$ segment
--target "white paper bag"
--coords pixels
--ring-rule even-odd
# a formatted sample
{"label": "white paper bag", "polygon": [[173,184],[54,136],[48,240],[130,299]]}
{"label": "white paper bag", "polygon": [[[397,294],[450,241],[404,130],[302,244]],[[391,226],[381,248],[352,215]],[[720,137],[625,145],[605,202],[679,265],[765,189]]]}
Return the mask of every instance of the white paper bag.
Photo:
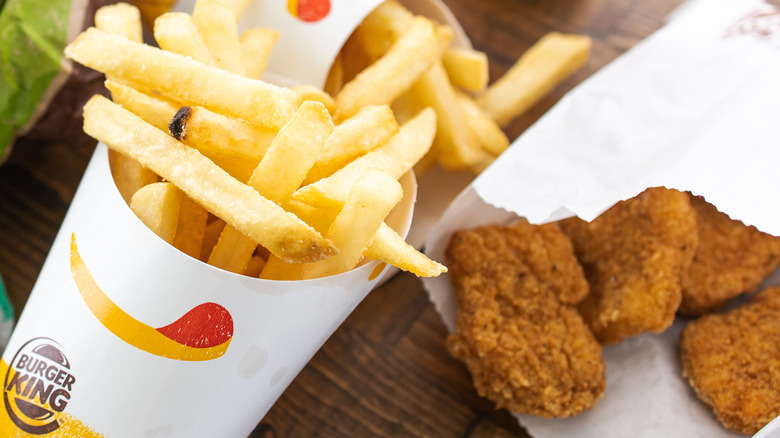
{"label": "white paper bag", "polygon": [[[700,0],[679,11],[669,24],[578,86],[517,140],[510,148],[453,202],[426,239],[427,256],[441,261],[453,231],[489,223],[507,223],[522,215],[534,223],[543,223],[575,215],[589,221],[618,201],[632,197],[650,186],[666,186],[702,195],[726,213],[771,234],[780,235],[780,180],[776,176],[780,150],[780,11],[757,0]],[[644,334],[604,349],[607,371],[607,387],[604,395],[593,410],[565,420],[550,420],[527,416],[517,416],[533,437],[720,437],[739,436],[721,427],[710,410],[699,401],[681,375],[677,347],[682,320],[662,334]],[[455,303],[448,277],[424,279],[424,285],[447,327],[454,329]]]}

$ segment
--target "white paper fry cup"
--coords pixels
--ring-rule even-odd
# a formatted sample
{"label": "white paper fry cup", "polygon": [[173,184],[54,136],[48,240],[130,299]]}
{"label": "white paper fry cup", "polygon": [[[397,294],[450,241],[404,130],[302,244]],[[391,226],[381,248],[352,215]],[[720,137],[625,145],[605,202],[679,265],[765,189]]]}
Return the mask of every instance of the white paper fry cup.
{"label": "white paper fry cup", "polygon": [[[0,436],[152,437],[246,437],[308,361],[371,289],[389,276],[390,270],[384,263],[370,262],[343,274],[325,278],[293,282],[268,281],[237,275],[211,267],[182,253],[160,239],[136,218],[119,194],[110,175],[107,148],[100,143],[95,152],[0,363],[0,375],[3,379],[3,406],[0,410]],[[355,27],[380,1],[330,0],[328,13],[317,20],[303,20],[281,2],[256,2],[246,11],[240,27],[269,27],[278,30],[281,36],[268,67],[269,76],[279,85],[322,84],[338,51]],[[405,196],[385,221],[404,237],[409,231],[418,187],[411,172],[400,179]],[[461,28],[440,2],[412,3],[411,9],[452,25],[461,45],[469,45]],[[191,12],[194,1],[184,0],[174,9]]]}
{"label": "white paper fry cup", "polygon": [[[109,170],[107,149],[102,144],[97,148],[3,357],[2,368],[4,406],[0,415],[2,436],[24,436],[56,431],[73,436],[139,437],[247,436],[300,370],[371,289],[388,268],[384,263],[370,262],[348,272],[327,278],[290,282],[260,280],[219,270],[188,256],[161,240],[135,217],[114,186]],[[407,196],[387,224],[403,231],[411,219],[414,184],[411,173],[401,179]]]}

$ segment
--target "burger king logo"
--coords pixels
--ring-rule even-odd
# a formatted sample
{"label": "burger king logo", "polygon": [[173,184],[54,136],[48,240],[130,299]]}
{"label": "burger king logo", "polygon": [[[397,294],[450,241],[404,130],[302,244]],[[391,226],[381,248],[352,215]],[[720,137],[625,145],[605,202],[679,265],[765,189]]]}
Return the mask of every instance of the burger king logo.
{"label": "burger king logo", "polygon": [[50,433],[61,426],[56,416],[66,408],[77,379],[72,373],[70,364],[60,345],[52,339],[40,337],[29,340],[20,348],[10,362],[4,379],[3,392],[4,407],[11,421],[20,429],[30,434],[39,435]]}
{"label": "burger king logo", "polygon": [[330,0],[288,0],[287,5],[288,12],[294,17],[304,22],[317,22],[325,18],[329,13],[331,9],[331,5]]}

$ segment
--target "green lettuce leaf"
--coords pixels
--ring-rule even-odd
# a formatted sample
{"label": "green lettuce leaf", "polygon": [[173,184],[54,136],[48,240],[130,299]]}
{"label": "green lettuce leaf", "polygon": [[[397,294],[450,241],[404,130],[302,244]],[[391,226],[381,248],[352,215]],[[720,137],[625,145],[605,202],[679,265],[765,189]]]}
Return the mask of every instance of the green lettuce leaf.
{"label": "green lettuce leaf", "polygon": [[25,125],[34,112],[45,92],[61,67],[62,52],[66,44],[69,17],[71,6],[71,0],[1,0],[5,2],[0,12],[0,160],[4,155],[15,133]]}

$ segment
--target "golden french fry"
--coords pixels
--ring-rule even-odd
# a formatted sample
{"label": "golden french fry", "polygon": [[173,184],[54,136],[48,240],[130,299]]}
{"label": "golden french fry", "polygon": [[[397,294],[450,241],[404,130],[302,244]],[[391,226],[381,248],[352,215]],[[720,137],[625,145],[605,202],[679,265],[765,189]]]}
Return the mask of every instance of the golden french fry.
{"label": "golden french fry", "polygon": [[236,15],[227,7],[218,0],[196,0],[192,14],[192,19],[198,31],[215,62],[216,66],[228,71],[241,75],[246,75],[246,70],[243,63],[243,49],[239,40]]}
{"label": "golden french fry", "polygon": [[430,259],[405,242],[403,238],[391,228],[383,223],[378,229],[365,253],[366,257],[371,259],[384,261],[392,265],[421,277],[435,277],[447,271],[446,267]]}
{"label": "golden french fry", "polygon": [[[435,277],[447,271],[445,267],[429,259],[410,245],[406,243],[400,235],[383,222],[372,238],[371,243],[366,251],[365,257],[383,261],[419,276],[426,277]],[[317,208],[298,202],[292,201],[287,204],[288,209],[308,223],[324,236],[333,222],[335,215],[332,210]],[[260,277],[261,278],[279,280],[296,280],[302,278],[302,271],[305,264],[297,264],[285,263],[271,256]]]}
{"label": "golden french fry", "polygon": [[266,263],[265,259],[264,259],[258,255],[253,255],[245,270],[242,274],[246,276],[255,277],[259,277]]}
{"label": "golden french fry", "polygon": [[299,103],[302,104],[307,101],[314,101],[322,103],[331,115],[335,113],[335,102],[332,97],[317,87],[306,85],[298,85],[290,88],[298,95]]}
{"label": "golden french fry", "polygon": [[131,158],[120,153],[112,151],[110,165],[113,179],[120,194],[129,206],[132,197],[138,190],[147,185],[158,182],[160,179],[155,173],[147,169]]}
{"label": "golden french fry", "polygon": [[258,194],[254,189],[239,182],[195,150],[186,146],[104,97],[97,95],[91,98],[84,107],[84,132],[114,149],[135,159],[177,186],[195,201],[242,232],[255,242],[262,245],[277,256],[286,260],[312,262],[334,255],[338,252],[329,241],[295,216]]}
{"label": "golden french fry", "polygon": [[157,17],[169,11],[173,5],[178,1],[176,0],[134,0],[133,2],[139,9],[144,22],[147,26],[151,28]]}
{"label": "golden french fry", "polygon": [[[300,185],[333,129],[333,125],[327,109],[319,102],[308,101],[303,103],[293,118],[281,130],[252,175],[248,184],[268,199],[283,205]],[[256,245],[232,226],[228,226],[223,231],[209,259],[208,263],[226,270],[239,273],[243,272],[248,264]]]}
{"label": "golden french fry", "polygon": [[288,263],[272,255],[265,264],[259,275],[259,278],[268,280],[291,281],[299,280],[303,279],[304,271],[306,264],[302,263]]}
{"label": "golden french fry", "polygon": [[354,158],[386,142],[398,131],[398,124],[391,109],[386,106],[378,106],[370,105],[363,108],[355,115],[336,126],[306,177],[304,184],[309,184],[332,174]]}
{"label": "golden french fry", "polygon": [[385,1],[375,8],[372,12],[367,15],[358,27],[361,33],[362,31],[361,40],[365,45],[365,49],[370,52],[380,56],[387,50],[392,42],[400,37],[414,19],[414,14],[399,3],[394,1]]}
{"label": "golden french fry", "polygon": [[196,106],[190,107],[182,107],[170,118],[167,127],[173,137],[182,142],[197,149],[211,158],[227,158],[231,157],[251,163],[250,173],[265,154],[268,148],[276,137],[277,131],[270,129],[253,126],[243,120],[218,114],[201,107]]}
{"label": "golden french fry", "polygon": [[345,76],[343,61],[342,62],[343,57],[341,53],[338,53],[331,67],[323,89],[327,93],[332,96],[337,94],[344,84],[344,74]]}
{"label": "golden french fry", "polygon": [[210,214],[209,220],[207,222],[200,254],[199,260],[206,263],[223,230],[226,225],[224,221]]}
{"label": "golden french fry", "polygon": [[442,60],[443,65],[452,84],[470,91],[479,92],[484,90],[488,83],[489,75],[488,62],[487,55],[483,52],[470,49],[454,47],[450,47],[444,53]]}
{"label": "golden french fry", "polygon": [[168,12],[158,17],[154,23],[154,37],[160,47],[164,50],[186,56],[203,63],[212,66],[216,65],[216,61],[207,47],[202,37],[194,23],[191,15],[181,12]]}
{"label": "golden french fry", "polygon": [[331,209],[316,207],[291,199],[285,204],[285,208],[300,218],[305,222],[311,226],[321,234],[325,234],[335,218],[338,211]]}
{"label": "golden french fry", "polygon": [[418,113],[426,107],[421,102],[417,95],[410,90],[398,97],[391,106],[394,115],[399,124],[403,124],[415,117]]}
{"label": "golden french fry", "polygon": [[404,34],[395,41],[387,53],[345,85],[336,97],[337,117],[343,119],[351,116],[358,112],[360,108],[371,104],[388,105],[396,98],[411,87],[414,82],[440,57],[439,43],[433,22],[421,17],[415,17],[412,23]]}
{"label": "golden french fry", "polygon": [[199,258],[205,234],[208,215],[206,210],[186,195],[182,195],[182,197],[175,237],[172,242],[174,247],[187,254],[195,258]]}
{"label": "golden french fry", "polygon": [[416,176],[419,177],[423,175],[435,165],[438,161],[438,156],[435,150],[430,150],[413,166],[413,170]]}
{"label": "golden french fry", "polygon": [[486,90],[477,100],[480,107],[490,116],[503,126],[524,112],[552,90],[557,85],[583,65],[587,59],[592,42],[589,37],[581,35],[567,35],[553,32],[546,35],[525,52],[505,74],[490,86]]}
{"label": "golden french fry", "polygon": [[257,246],[257,244],[245,236],[234,227],[227,225],[222,231],[217,242],[208,258],[207,264],[235,273],[242,273],[246,270],[248,265]]}
{"label": "golden french fry", "polygon": [[[411,88],[411,94],[415,95],[416,103],[424,106],[432,106],[437,113],[438,123],[436,139],[434,145],[435,154],[444,168],[451,170],[465,170],[472,167],[481,160],[483,156],[474,137],[466,123],[465,118],[457,104],[453,88],[441,63],[437,59]],[[367,40],[391,39],[398,42],[408,33],[415,22],[424,18],[415,16],[400,4],[393,2],[384,2],[367,16],[361,25],[367,34],[362,41],[367,51],[378,51],[382,48],[372,48]],[[443,53],[453,38],[453,30],[445,26],[436,26],[434,36],[439,47],[436,53]],[[416,112],[416,108],[412,107],[410,112]]]}
{"label": "golden french fry", "polygon": [[287,125],[282,128],[260,163],[255,170],[249,184],[269,199],[284,204],[300,186],[320,152],[325,145],[334,128],[331,118],[326,108],[320,102],[308,101],[303,103],[296,114]]}
{"label": "golden french fry", "polygon": [[263,28],[254,28],[246,31],[241,35],[240,39],[243,55],[243,61],[246,71],[246,76],[255,79],[260,79],[265,71],[270,54],[272,49],[279,37],[279,32],[275,30]]}
{"label": "golden french fry", "polygon": [[167,181],[146,185],[134,194],[130,203],[130,207],[143,223],[162,239],[169,243],[173,242],[177,227],[179,212],[183,194],[177,187]]}
{"label": "golden french fry", "polygon": [[297,97],[293,91],[230,73],[176,54],[114,36],[90,27],[65,48],[66,57],[94,69],[118,78],[139,82],[159,91],[165,95],[192,105],[203,106],[219,113],[240,118],[257,125],[279,128],[289,120],[297,107]]}
{"label": "golden french fry", "polygon": [[502,153],[510,144],[509,140],[506,135],[497,123],[483,111],[471,97],[463,93],[456,92],[457,100],[471,130],[475,135],[483,149],[493,156],[496,157]]}
{"label": "golden french fry", "polygon": [[[326,234],[338,212],[336,211],[314,207],[291,199],[285,204],[285,208],[303,220],[310,225],[321,234]],[[270,255],[259,277],[263,279],[293,281],[303,279],[303,270],[306,264],[300,263],[288,263],[283,261],[277,257]]]}
{"label": "golden french fry", "polygon": [[235,157],[223,156],[211,156],[204,154],[206,156],[221,168],[230,174],[231,176],[239,181],[248,181],[257,165],[259,164],[259,160],[252,160],[252,161],[240,159]]}
{"label": "golden french fry", "polygon": [[387,215],[403,196],[403,191],[396,177],[377,169],[369,168],[363,172],[352,187],[342,209],[337,216],[326,234],[339,249],[339,254],[331,258],[307,265],[304,269],[304,278],[315,278],[332,275],[347,271],[355,267],[363,257],[364,252]]}
{"label": "golden french fry", "polygon": [[346,200],[352,186],[367,168],[381,169],[398,179],[415,164],[430,148],[436,129],[436,114],[431,108],[424,110],[416,117],[402,126],[399,130],[387,143],[356,159],[330,176],[298,189],[293,195],[293,199],[310,205],[337,210],[341,208]]}
{"label": "golden french fry", "polygon": [[217,67],[239,75],[246,76],[246,69],[244,65],[244,50],[241,46],[238,35],[238,24],[235,14],[218,0],[196,0],[192,13],[192,20],[211,55]]}
{"label": "golden french fry", "polygon": [[176,114],[177,108],[174,103],[164,98],[149,95],[141,92],[129,86],[109,80],[106,80],[105,85],[110,92],[113,100],[140,117],[157,128],[163,130],[167,130],[171,118]]}
{"label": "golden french fry", "polygon": [[364,50],[357,39],[357,35],[353,33],[344,44],[340,52],[341,67],[341,82],[339,90],[341,90],[345,84],[351,81],[361,72],[376,60],[368,55]]}
{"label": "golden french fry", "polygon": [[435,62],[431,67],[414,85],[412,90],[423,104],[431,106],[437,113],[437,129],[434,147],[439,161],[444,168],[450,170],[467,170],[480,161],[484,153],[477,143],[477,139],[469,127],[465,117],[457,101],[454,90],[440,62]]}
{"label": "golden french fry", "polygon": [[94,17],[95,21],[95,26],[99,29],[130,40],[139,42],[143,40],[140,12],[138,8],[127,3],[117,3],[111,5],[101,6],[96,12]]}
{"label": "golden french fry", "polygon": [[[119,37],[138,42],[142,41],[142,28],[139,9],[126,3],[119,3],[112,5],[104,6],[98,9],[95,15],[96,27]],[[110,157],[112,176],[119,191],[125,202],[129,204],[134,193],[146,185],[159,181],[157,175],[142,166],[134,160],[122,154],[111,152]]]}

